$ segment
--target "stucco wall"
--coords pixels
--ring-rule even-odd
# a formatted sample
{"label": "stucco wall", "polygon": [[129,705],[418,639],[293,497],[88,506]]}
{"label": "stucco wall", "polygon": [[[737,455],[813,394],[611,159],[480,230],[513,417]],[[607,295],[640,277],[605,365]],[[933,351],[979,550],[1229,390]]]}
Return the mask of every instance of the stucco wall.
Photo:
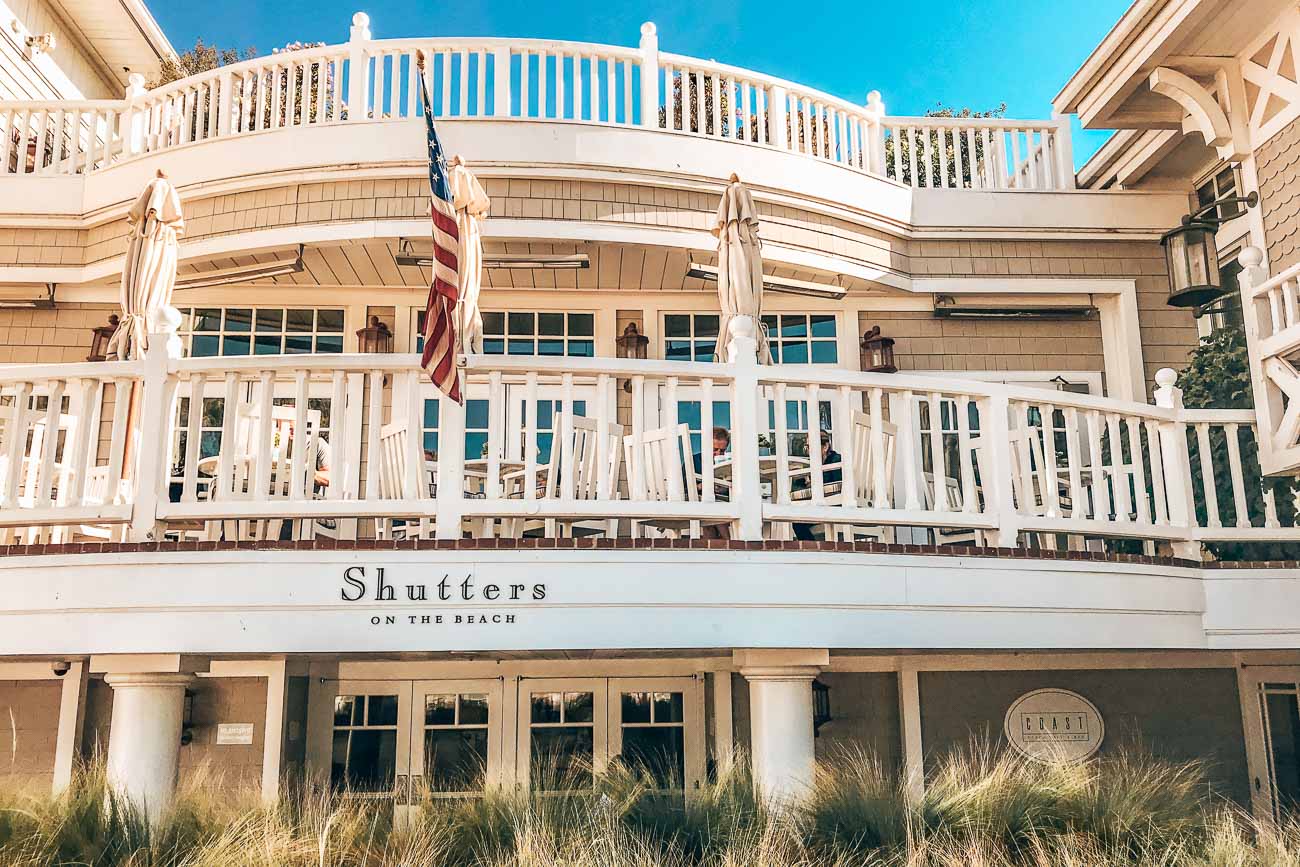
{"label": "stucco wall", "polygon": [[1276,274],[1300,261],[1300,185],[1297,181],[1300,176],[1300,119],[1296,119],[1255,151],[1261,211],[1267,246],[1267,259],[1271,273]]}
{"label": "stucco wall", "polygon": [[947,754],[968,749],[973,739],[1005,744],[1002,733],[1006,711],[1019,696],[1036,689],[1054,687],[1077,691],[1095,704],[1104,720],[1106,734],[1099,753],[1103,756],[1140,745],[1156,756],[1175,761],[1203,760],[1212,789],[1244,806],[1249,806],[1249,781],[1235,671],[1228,669],[1166,670],[1016,671],[978,672],[922,672],[919,676],[922,735],[927,771]]}
{"label": "stucco wall", "polygon": [[56,680],[26,680],[20,681],[0,680],[0,786],[38,793],[47,793],[52,785],[61,700],[61,682]]}

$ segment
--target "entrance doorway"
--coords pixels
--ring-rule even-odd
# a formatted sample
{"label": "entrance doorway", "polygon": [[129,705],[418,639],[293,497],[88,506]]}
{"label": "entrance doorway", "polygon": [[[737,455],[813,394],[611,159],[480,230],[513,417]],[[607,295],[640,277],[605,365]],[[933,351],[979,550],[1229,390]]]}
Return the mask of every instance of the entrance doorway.
{"label": "entrance doorway", "polygon": [[1300,667],[1252,666],[1244,671],[1243,702],[1246,706],[1248,759],[1252,778],[1252,805],[1255,816],[1279,821],[1300,816]]}
{"label": "entrance doorway", "polygon": [[511,785],[540,792],[586,789],[619,758],[650,775],[662,792],[684,794],[701,786],[705,773],[703,681],[690,676],[638,678],[522,678],[399,680],[339,680],[332,701],[328,756],[316,755],[316,762],[328,761],[331,785],[355,798],[388,801],[401,811],[427,799],[481,795],[487,787]]}

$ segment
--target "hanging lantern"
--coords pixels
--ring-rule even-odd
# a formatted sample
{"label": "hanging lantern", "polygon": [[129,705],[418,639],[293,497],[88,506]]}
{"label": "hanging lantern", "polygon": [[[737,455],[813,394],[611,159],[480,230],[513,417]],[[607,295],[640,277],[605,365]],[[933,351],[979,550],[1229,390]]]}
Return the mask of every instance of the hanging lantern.
{"label": "hanging lantern", "polygon": [[387,325],[376,316],[370,316],[368,326],[357,331],[358,343],[358,350],[362,353],[391,353],[393,345],[393,336]]}
{"label": "hanging lantern", "polygon": [[109,343],[119,324],[119,317],[115,314],[111,314],[106,325],[92,329],[92,343],[87,361],[96,362],[106,360],[106,354]]}
{"label": "hanging lantern", "polygon": [[864,334],[860,343],[861,353],[861,370],[869,372],[892,373],[897,372],[894,355],[894,339],[882,335],[879,326],[874,326]]}
{"label": "hanging lantern", "polygon": [[1216,240],[1217,224],[1197,219],[1185,218],[1181,225],[1165,233],[1160,240],[1165,251],[1170,288],[1167,304],[1176,307],[1199,307],[1217,298],[1223,291],[1220,281]]}

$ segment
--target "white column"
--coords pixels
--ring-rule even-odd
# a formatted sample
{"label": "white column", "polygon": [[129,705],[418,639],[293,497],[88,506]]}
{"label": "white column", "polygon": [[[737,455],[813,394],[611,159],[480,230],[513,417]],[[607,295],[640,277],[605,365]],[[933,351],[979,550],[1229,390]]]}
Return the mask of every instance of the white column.
{"label": "white column", "polygon": [[813,781],[815,767],[812,682],[822,669],[811,665],[743,667],[741,673],[749,683],[752,767],[755,784],[762,795],[777,804],[800,798],[808,792]]}
{"label": "white column", "polygon": [[156,821],[171,799],[176,785],[183,716],[185,688],[193,681],[192,675],[173,673],[119,673],[106,675],[105,681],[114,691],[107,765],[108,782],[145,810],[151,821]]}
{"label": "white column", "polygon": [[68,670],[62,675],[59,723],[56,738],[56,750],[53,780],[53,793],[58,794],[66,790],[71,783],[84,729],[85,707],[88,682],[88,665],[84,660],[68,662]]}

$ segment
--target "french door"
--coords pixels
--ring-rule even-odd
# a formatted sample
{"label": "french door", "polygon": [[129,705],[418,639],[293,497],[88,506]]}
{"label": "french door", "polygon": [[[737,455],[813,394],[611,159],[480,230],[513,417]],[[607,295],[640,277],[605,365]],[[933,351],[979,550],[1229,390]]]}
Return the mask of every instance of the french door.
{"label": "french door", "polygon": [[1282,666],[1251,666],[1245,669],[1242,681],[1242,700],[1245,713],[1248,763],[1250,768],[1252,807],[1256,818],[1279,820],[1300,817],[1300,667]]}
{"label": "french door", "polygon": [[626,762],[654,779],[656,788],[666,793],[688,793],[699,787],[704,776],[703,685],[693,677],[658,678],[595,678],[529,679],[520,681],[516,778],[519,784],[541,792],[585,789],[592,785],[592,776],[606,772],[614,761]]}
{"label": "french door", "polygon": [[398,811],[417,806],[427,798],[460,797],[482,793],[487,785],[499,781],[502,737],[501,681],[497,680],[341,681],[335,698],[331,751],[331,785],[348,797],[391,802]]}

